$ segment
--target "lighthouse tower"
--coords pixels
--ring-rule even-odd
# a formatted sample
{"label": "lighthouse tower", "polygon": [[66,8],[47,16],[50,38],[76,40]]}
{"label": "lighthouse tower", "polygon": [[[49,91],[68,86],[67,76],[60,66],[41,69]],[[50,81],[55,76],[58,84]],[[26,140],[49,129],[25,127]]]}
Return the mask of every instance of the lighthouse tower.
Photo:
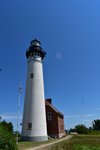
{"label": "lighthouse tower", "polygon": [[44,141],[48,140],[47,133],[46,120],[45,103],[44,91],[43,74],[42,62],[46,54],[47,53],[43,51],[40,41],[36,40],[31,41],[28,49],[26,52],[27,61],[28,65],[27,77],[26,86],[25,100],[24,105],[23,119],[22,128],[22,140],[27,141]]}

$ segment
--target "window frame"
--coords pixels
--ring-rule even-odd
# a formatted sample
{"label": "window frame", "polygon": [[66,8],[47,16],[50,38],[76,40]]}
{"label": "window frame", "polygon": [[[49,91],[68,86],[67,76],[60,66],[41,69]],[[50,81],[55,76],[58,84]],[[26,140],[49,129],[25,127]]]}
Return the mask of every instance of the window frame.
{"label": "window frame", "polygon": [[32,123],[28,123],[27,131],[28,130],[32,130]]}
{"label": "window frame", "polygon": [[48,121],[52,121],[53,116],[52,118],[52,112],[48,112],[47,115],[47,119]]}
{"label": "window frame", "polygon": [[33,78],[34,77],[34,73],[31,73],[30,76],[30,78]]}

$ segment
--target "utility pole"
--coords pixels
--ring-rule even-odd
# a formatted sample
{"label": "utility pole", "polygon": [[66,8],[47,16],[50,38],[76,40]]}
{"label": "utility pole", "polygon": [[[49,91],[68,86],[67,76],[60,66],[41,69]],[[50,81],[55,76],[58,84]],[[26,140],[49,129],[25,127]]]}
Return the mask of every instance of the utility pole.
{"label": "utility pole", "polygon": [[20,110],[20,101],[22,90],[22,86],[20,82],[19,89],[18,102],[18,106],[17,119],[17,135],[16,142],[18,145],[18,140],[19,136],[18,138],[19,130],[19,122]]}

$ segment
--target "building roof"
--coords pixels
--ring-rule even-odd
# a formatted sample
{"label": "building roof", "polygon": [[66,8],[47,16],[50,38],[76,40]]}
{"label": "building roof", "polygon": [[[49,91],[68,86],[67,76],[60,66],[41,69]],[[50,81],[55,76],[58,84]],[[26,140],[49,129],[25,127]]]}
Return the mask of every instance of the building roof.
{"label": "building roof", "polygon": [[52,99],[46,99],[45,101],[45,105],[47,105],[51,107],[55,112],[61,116],[64,116],[61,112],[52,105]]}

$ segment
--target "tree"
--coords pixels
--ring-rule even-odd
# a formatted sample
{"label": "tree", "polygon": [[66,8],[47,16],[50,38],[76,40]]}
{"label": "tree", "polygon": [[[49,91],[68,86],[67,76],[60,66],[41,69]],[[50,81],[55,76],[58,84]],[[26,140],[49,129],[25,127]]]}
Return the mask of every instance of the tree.
{"label": "tree", "polygon": [[17,150],[16,140],[13,134],[14,133],[9,132],[6,126],[4,126],[0,121],[0,150]]}
{"label": "tree", "polygon": [[4,120],[4,121],[1,122],[1,123],[9,132],[13,133],[13,126],[11,122],[9,122],[9,123]]}
{"label": "tree", "polygon": [[87,126],[80,124],[75,126],[75,131],[80,134],[88,134],[88,130],[89,132],[88,128],[85,127]]}
{"label": "tree", "polygon": [[93,130],[100,130],[100,119],[96,119],[98,120],[94,120],[92,123],[92,126]]}

